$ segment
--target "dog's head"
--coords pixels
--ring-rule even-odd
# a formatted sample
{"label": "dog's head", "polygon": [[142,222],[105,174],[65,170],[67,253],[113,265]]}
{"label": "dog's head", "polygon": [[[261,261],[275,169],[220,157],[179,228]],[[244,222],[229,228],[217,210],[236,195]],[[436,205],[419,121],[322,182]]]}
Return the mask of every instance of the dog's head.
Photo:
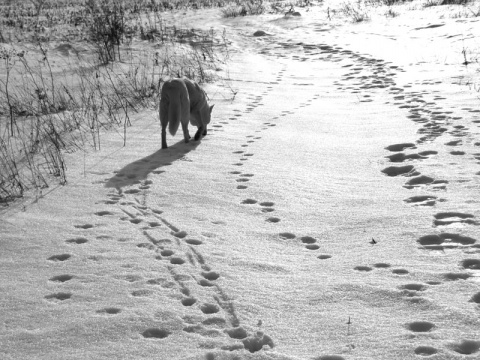
{"label": "dog's head", "polygon": [[210,123],[212,110],[214,106],[215,105],[209,106],[208,105],[204,107],[204,113],[202,115],[203,118],[206,119],[205,124],[209,124]]}

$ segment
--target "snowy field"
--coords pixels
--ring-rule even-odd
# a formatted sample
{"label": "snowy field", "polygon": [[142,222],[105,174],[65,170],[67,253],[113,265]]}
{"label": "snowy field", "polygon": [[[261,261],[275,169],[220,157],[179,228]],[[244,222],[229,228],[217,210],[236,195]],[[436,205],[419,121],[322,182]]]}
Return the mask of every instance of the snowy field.
{"label": "snowy field", "polygon": [[[480,103],[476,89],[478,64],[463,65],[465,48],[468,61],[476,62],[480,25],[476,17],[450,17],[463,6],[422,7],[420,1],[393,7],[399,16],[385,17],[386,8],[373,8],[370,22],[349,23],[337,13],[327,17],[327,5],[300,10],[301,16],[264,15],[224,19],[219,10],[178,11],[170,21],[226,32],[231,43],[228,80],[204,86],[214,107],[208,135],[199,142],[184,143],[181,133],[167,139],[170,147],[162,151],[157,110],[142,111],[133,118],[126,145],[116,131],[102,133],[102,151],[68,154],[68,185],[44,190],[38,201],[34,196],[3,211],[0,220],[0,359],[139,359],[192,360],[299,359],[334,360],[477,359],[480,355],[480,207]],[[259,29],[266,36],[252,36]]]}

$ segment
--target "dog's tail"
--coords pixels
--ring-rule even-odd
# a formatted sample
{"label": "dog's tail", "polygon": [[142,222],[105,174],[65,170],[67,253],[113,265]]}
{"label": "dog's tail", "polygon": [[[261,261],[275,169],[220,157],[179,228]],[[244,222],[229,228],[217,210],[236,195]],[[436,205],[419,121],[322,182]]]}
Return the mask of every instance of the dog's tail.
{"label": "dog's tail", "polygon": [[181,104],[180,102],[170,101],[169,107],[168,114],[169,132],[173,137],[176,133],[178,129],[180,123],[181,109]]}
{"label": "dog's tail", "polygon": [[174,100],[170,99],[169,110],[169,131],[172,136],[175,135],[180,123],[188,124],[190,116],[190,101],[187,89],[188,88],[184,87],[184,91],[180,90],[176,95]]}

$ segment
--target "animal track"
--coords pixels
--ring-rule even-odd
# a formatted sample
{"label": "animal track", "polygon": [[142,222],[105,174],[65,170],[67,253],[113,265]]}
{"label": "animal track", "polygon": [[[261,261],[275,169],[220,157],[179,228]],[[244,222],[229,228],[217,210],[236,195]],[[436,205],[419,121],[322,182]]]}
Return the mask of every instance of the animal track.
{"label": "animal track", "polygon": [[368,272],[374,270],[371,267],[367,266],[356,266],[354,269],[354,270]]}
{"label": "animal track", "polygon": [[185,260],[179,257],[173,257],[170,259],[170,263],[176,265],[181,265],[185,263]]}
{"label": "animal track", "polygon": [[424,151],[422,152],[409,154],[401,153],[397,153],[392,155],[386,156],[390,161],[391,162],[404,162],[410,160],[417,160],[426,159],[429,157],[427,156],[438,154],[438,152],[436,151]]}
{"label": "animal track", "polygon": [[93,213],[98,216],[102,216],[113,215],[115,214],[109,211],[100,211],[98,212]]}
{"label": "animal track", "polygon": [[89,229],[94,227],[94,225],[90,224],[86,224],[82,225],[74,225],[75,228],[84,229]]}
{"label": "animal track", "polygon": [[112,307],[108,307],[110,308],[106,308],[95,311],[100,314],[108,314],[112,315],[117,314],[121,312],[121,309]]}
{"label": "animal track", "polygon": [[303,242],[301,243],[308,244],[312,244],[316,242],[317,240],[315,238],[308,236],[305,236],[300,238],[300,240]]}
{"label": "animal track", "polygon": [[443,250],[447,248],[457,248],[460,246],[468,246],[472,245],[476,243],[476,239],[469,237],[451,233],[442,233],[440,234],[428,235],[420,237],[417,241],[424,249],[435,250]]}
{"label": "animal track", "polygon": [[219,312],[220,310],[218,306],[214,304],[204,303],[200,308],[201,311],[205,314],[211,314]]}
{"label": "animal track", "polygon": [[171,333],[168,331],[163,329],[155,328],[149,328],[142,333],[142,336],[146,338],[155,338],[162,339],[168,337]]}
{"label": "animal track", "polygon": [[438,198],[436,196],[428,195],[419,195],[417,196],[413,196],[408,198],[404,200],[404,202],[415,205],[424,206],[431,206],[435,205],[436,201]]}
{"label": "animal track", "polygon": [[453,281],[460,280],[466,280],[471,277],[472,277],[472,275],[467,273],[446,273],[445,275],[444,273],[444,278],[447,280]]}
{"label": "animal track", "polygon": [[210,272],[202,272],[201,274],[205,279],[213,281],[218,279],[220,276],[217,272],[213,271],[208,271]]}
{"label": "animal track", "polygon": [[433,222],[435,226],[443,226],[450,225],[456,223],[476,225],[478,224],[474,219],[473,221],[474,215],[470,214],[463,213],[457,212],[442,212],[434,215],[435,220]]}
{"label": "animal track", "polygon": [[480,350],[480,341],[468,340],[463,340],[459,343],[454,343],[450,345],[450,348],[454,351],[460,354],[466,355],[470,355],[476,353]]}
{"label": "animal track", "polygon": [[426,321],[417,321],[407,324],[406,327],[407,329],[413,332],[428,332],[432,330],[435,326],[434,324]]}
{"label": "animal track", "polygon": [[412,148],[412,149],[416,148],[416,145],[413,143],[401,143],[399,144],[395,144],[387,146],[385,149],[393,152],[397,152],[402,151],[407,148]]}
{"label": "animal track", "polygon": [[181,239],[186,237],[187,235],[188,234],[184,231],[176,231],[178,232],[173,232],[172,235],[176,237]]}
{"label": "animal track", "polygon": [[81,237],[78,238],[75,238],[66,240],[65,242],[68,243],[83,244],[89,241],[85,238]]}
{"label": "animal track", "polygon": [[140,190],[138,189],[130,189],[123,192],[126,194],[136,194],[140,192]]}
{"label": "animal track", "polygon": [[56,262],[62,262],[67,260],[72,256],[69,254],[61,254],[57,255],[54,255],[48,258],[47,260],[53,261]]}
{"label": "animal track", "polygon": [[377,263],[373,265],[376,268],[382,268],[382,269],[386,268],[390,268],[391,266],[390,264],[386,263]]}
{"label": "animal track", "polygon": [[244,345],[245,349],[246,349],[252,353],[262,350],[263,346],[267,345],[271,348],[275,347],[274,346],[273,340],[267,335],[260,331],[256,331],[258,332],[254,335],[247,338],[242,341]]}
{"label": "animal track", "polygon": [[476,270],[480,270],[480,259],[466,259],[461,262],[462,267],[466,269]]}
{"label": "animal track", "polygon": [[56,293],[45,296],[45,299],[50,300],[56,300],[63,301],[71,298],[72,294],[71,293],[59,292],[60,293]]}
{"label": "animal track", "polygon": [[430,356],[435,354],[439,351],[433,347],[429,346],[417,346],[419,347],[415,348],[414,352],[416,355],[425,356]]}
{"label": "animal track", "polygon": [[191,245],[201,245],[203,242],[201,240],[193,239],[186,239],[185,242]]}
{"label": "animal track", "polygon": [[480,292],[478,292],[474,295],[473,295],[470,301],[473,302],[478,303],[476,304],[480,304]]}
{"label": "animal track", "polygon": [[442,184],[446,184],[449,182],[445,180],[436,180],[428,176],[422,175],[413,178],[408,181],[407,182],[404,186],[404,188],[411,189],[425,185],[434,185],[435,190],[436,189],[443,189],[446,187]]}
{"label": "animal track", "polygon": [[405,275],[409,273],[409,271],[405,269],[394,269],[393,268],[392,273],[399,275]]}
{"label": "animal track", "polygon": [[225,331],[229,336],[230,338],[237,339],[243,339],[247,337],[248,335],[247,331],[242,327],[235,327],[237,328],[227,329]]}
{"label": "animal track", "polygon": [[419,172],[415,171],[415,169],[413,165],[407,165],[403,166],[391,166],[386,168],[382,170],[382,173],[392,177],[401,175],[406,176],[415,176],[419,175]]}
{"label": "animal track", "polygon": [[182,305],[186,306],[190,306],[194,305],[197,301],[197,299],[190,297],[186,298],[185,298],[181,300]]}
{"label": "animal track", "polygon": [[57,282],[66,282],[72,279],[74,277],[71,275],[67,275],[67,274],[65,275],[61,275],[55,276],[49,279],[50,281]]}
{"label": "animal track", "polygon": [[272,202],[266,201],[268,202],[262,202],[258,205],[265,207],[271,207],[275,205],[273,202]]}
{"label": "animal track", "polygon": [[153,292],[150,290],[144,289],[140,289],[142,290],[136,290],[131,292],[131,295],[135,297],[139,297],[148,296],[152,294]]}

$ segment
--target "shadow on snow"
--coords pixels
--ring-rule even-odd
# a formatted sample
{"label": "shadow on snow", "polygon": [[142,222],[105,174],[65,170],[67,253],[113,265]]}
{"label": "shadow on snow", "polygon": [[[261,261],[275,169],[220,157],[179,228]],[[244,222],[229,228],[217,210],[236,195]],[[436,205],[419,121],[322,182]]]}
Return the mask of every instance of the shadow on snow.
{"label": "shadow on snow", "polygon": [[106,182],[105,187],[118,189],[136,184],[143,180],[145,180],[150,173],[162,173],[161,168],[170,165],[175,161],[181,158],[194,149],[200,144],[200,141],[192,141],[185,143],[183,139],[166,149],[162,149],[158,150],[152,154],[126,165],[111,178]]}

